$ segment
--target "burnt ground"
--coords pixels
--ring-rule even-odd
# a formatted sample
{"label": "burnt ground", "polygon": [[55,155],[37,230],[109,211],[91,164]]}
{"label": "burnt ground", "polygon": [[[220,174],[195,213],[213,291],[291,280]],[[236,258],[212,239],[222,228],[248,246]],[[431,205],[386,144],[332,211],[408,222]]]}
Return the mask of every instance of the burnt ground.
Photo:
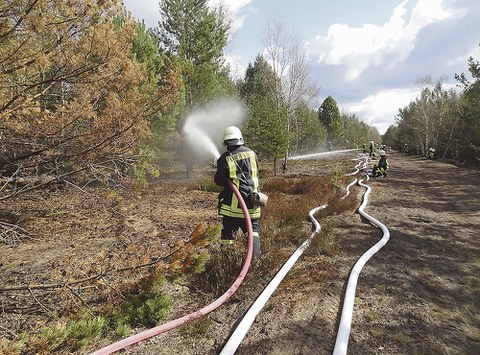
{"label": "burnt ground", "polygon": [[[392,154],[389,158],[392,170],[387,178],[368,181],[372,191],[365,211],[388,227],[391,235],[389,242],[367,262],[359,277],[348,354],[478,354],[480,350],[480,241],[477,234],[480,224],[480,173],[442,162]],[[104,270],[152,262],[159,255],[168,255],[188,240],[195,226],[205,223],[219,223],[216,214],[216,193],[207,191],[201,180],[192,182],[178,175],[164,178],[147,189],[106,189],[99,187],[72,187],[48,191],[34,191],[11,200],[0,208],[0,221],[20,226],[30,233],[5,236],[0,245],[0,289],[30,284],[30,288],[0,292],[1,307],[0,336],[10,339],[26,330],[32,332],[48,322],[58,321],[73,309],[92,304],[97,299],[108,301],[122,296],[121,289],[138,287],[138,279],[148,268],[128,271],[119,275]],[[350,270],[358,258],[382,237],[382,232],[361,218],[357,211],[365,188],[356,185],[352,190],[351,207],[339,214],[320,212],[317,217],[322,226],[322,231],[280,285],[257,318],[236,354],[332,354],[344,292]],[[125,354],[218,354],[240,318],[294,249],[286,247],[279,248],[263,234],[264,256],[253,264],[238,291],[225,305],[198,321],[152,338],[126,350]],[[214,300],[214,294],[199,284],[194,287],[184,278],[164,286],[174,300],[168,320],[184,315]],[[339,166],[331,161],[292,163],[287,175],[320,175],[330,173]],[[100,275],[95,282],[52,289],[43,286]],[[76,353],[85,354],[108,344],[112,339],[99,339]],[[328,252],[319,247],[321,238],[334,239],[334,246]],[[221,256],[218,245],[211,244],[211,252]],[[207,171],[206,176],[213,176],[213,171]]]}

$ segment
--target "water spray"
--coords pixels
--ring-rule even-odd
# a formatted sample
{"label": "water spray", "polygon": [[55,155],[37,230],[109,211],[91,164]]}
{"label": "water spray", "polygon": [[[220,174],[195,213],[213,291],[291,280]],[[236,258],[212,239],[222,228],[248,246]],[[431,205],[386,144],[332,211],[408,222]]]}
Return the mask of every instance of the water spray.
{"label": "water spray", "polygon": [[328,152],[315,153],[296,156],[289,157],[288,159],[291,160],[301,160],[320,159],[324,159],[331,158],[337,155],[359,151],[359,149],[346,149],[347,150],[326,151]]}
{"label": "water spray", "polygon": [[223,141],[222,137],[223,129],[230,125],[239,126],[243,123],[245,116],[245,108],[241,102],[231,99],[222,99],[211,103],[203,108],[192,112],[186,119],[183,129],[183,132],[188,141],[188,144],[193,148],[192,151],[205,155],[210,158],[213,158],[213,164],[220,157],[220,153],[214,142],[219,142]]}
{"label": "water spray", "polygon": [[215,162],[220,156],[220,154],[217,148],[213,142],[210,137],[209,137],[202,131],[198,128],[194,126],[190,127],[189,128],[188,133],[190,137],[188,138],[192,140],[193,136],[196,141],[196,144],[205,149],[209,154],[213,155]]}

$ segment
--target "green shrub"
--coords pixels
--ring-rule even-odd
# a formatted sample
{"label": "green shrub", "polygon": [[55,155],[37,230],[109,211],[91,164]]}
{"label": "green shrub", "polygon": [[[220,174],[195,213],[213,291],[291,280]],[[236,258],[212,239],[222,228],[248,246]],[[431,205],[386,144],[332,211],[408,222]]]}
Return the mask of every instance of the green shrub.
{"label": "green shrub", "polygon": [[194,272],[197,273],[201,273],[205,271],[205,267],[208,260],[209,260],[210,256],[208,253],[202,253],[194,258]]}
{"label": "green shrub", "polygon": [[166,318],[172,303],[170,298],[160,293],[155,294],[142,294],[135,297],[130,301],[125,303],[120,306],[119,310],[114,313],[114,317],[116,325],[128,325],[134,327],[141,325],[148,327],[153,327]]}
{"label": "green shrub", "polygon": [[45,339],[49,346],[53,349],[55,349],[59,347],[64,343],[67,338],[68,334],[66,328],[66,326],[57,325],[55,326],[49,326],[44,328],[41,333],[40,338],[41,338]]}
{"label": "green shrub", "polygon": [[98,317],[87,316],[73,320],[68,323],[44,327],[39,336],[33,337],[30,346],[35,351],[39,351],[45,347],[51,350],[55,350],[64,347],[68,347],[74,349],[74,350],[82,347],[109,331],[109,325],[107,319],[103,317]]}
{"label": "green shrub", "polygon": [[109,327],[107,319],[103,317],[98,316],[92,318],[76,320],[69,323],[66,329],[67,337],[71,340],[73,339],[78,347],[82,347],[90,342],[108,331]]}

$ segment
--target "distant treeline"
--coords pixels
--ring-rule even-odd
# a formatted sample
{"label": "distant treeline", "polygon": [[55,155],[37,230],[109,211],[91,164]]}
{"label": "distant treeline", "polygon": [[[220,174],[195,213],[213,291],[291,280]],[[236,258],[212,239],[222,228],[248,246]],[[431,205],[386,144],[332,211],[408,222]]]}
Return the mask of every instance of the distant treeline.
{"label": "distant treeline", "polygon": [[480,166],[480,64],[471,57],[468,61],[470,79],[463,73],[454,75],[458,82],[458,88],[445,89],[441,81],[433,82],[431,78],[426,77],[418,81],[420,92],[419,96],[405,107],[400,109],[396,119],[397,125],[389,127],[383,138],[385,144],[399,148],[407,144],[411,153],[425,155],[430,148],[436,149],[437,158],[450,160]]}

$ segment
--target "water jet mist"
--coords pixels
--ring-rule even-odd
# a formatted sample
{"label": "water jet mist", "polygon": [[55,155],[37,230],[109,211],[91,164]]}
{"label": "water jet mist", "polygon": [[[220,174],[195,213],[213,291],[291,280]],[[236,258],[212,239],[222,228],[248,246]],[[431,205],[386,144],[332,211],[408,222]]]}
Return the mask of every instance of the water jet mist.
{"label": "water jet mist", "polygon": [[291,160],[306,160],[323,159],[327,159],[332,158],[336,156],[358,151],[360,149],[347,149],[343,150],[329,151],[325,152],[308,154],[289,157],[288,159]]}
{"label": "water jet mist", "polygon": [[214,142],[223,142],[223,132],[226,127],[232,125],[241,126],[245,118],[245,110],[244,106],[240,101],[232,99],[222,99],[211,103],[201,109],[195,110],[186,118],[183,130],[189,145],[194,153],[200,153],[210,158],[217,160],[220,155],[219,149]]}

